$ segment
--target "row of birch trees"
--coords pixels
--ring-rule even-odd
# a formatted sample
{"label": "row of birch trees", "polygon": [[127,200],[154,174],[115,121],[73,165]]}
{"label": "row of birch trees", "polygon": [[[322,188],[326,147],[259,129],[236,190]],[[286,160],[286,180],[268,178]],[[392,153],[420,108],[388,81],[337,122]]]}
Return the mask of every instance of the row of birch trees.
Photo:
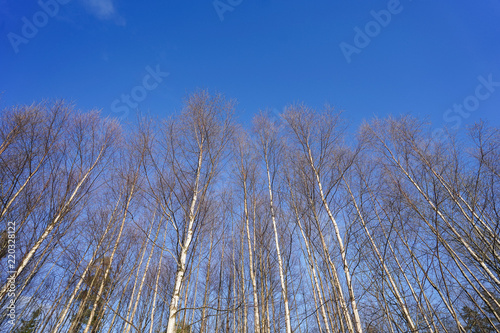
{"label": "row of birch trees", "polygon": [[151,333],[268,332],[352,332],[500,332],[500,130],[479,122],[460,134],[432,139],[432,125],[410,116],[374,119],[353,130],[347,123],[345,115],[329,107],[317,110],[295,103],[278,115],[260,111],[250,124],[237,124],[235,102],[220,95],[198,90],[186,98],[182,112],[163,120],[141,118],[125,126],[96,112],[81,112],[61,101],[5,108],[0,115],[0,332],[146,332]]}

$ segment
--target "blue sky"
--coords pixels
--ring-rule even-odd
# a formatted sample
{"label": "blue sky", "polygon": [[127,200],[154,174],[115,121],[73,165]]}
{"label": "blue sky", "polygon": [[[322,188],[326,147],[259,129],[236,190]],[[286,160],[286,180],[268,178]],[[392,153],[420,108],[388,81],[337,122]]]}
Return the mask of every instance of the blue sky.
{"label": "blue sky", "polygon": [[[436,128],[447,125],[462,129],[480,119],[488,120],[492,125],[500,126],[500,4],[499,0],[469,1],[392,0],[388,1],[325,1],[221,0],[189,1],[69,0],[15,1],[0,0],[0,107],[29,103],[45,99],[64,98],[83,110],[100,109],[104,115],[133,119],[138,109],[162,117],[179,111],[183,98],[197,88],[207,88],[237,100],[240,120],[246,123],[260,108],[280,110],[289,103],[302,102],[317,108],[327,103],[343,110],[352,123],[357,124],[363,119],[391,114],[410,113],[430,119]],[[346,47],[352,54],[346,55]]]}

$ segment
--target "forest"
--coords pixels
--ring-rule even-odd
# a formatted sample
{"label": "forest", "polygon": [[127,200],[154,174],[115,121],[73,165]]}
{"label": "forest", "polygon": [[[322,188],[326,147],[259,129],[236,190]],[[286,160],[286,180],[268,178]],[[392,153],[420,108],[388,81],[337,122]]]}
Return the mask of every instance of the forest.
{"label": "forest", "polygon": [[186,97],[181,111],[161,119],[143,115],[126,124],[95,111],[81,111],[74,105],[60,100],[8,107],[0,111],[0,332],[166,333],[251,332],[321,333],[430,332],[500,332],[500,130],[480,122],[436,138],[431,123],[407,114],[369,119],[353,130],[345,113],[327,105],[319,110],[300,103],[289,105],[279,114],[261,110],[248,125],[239,121],[236,102],[220,94],[199,89]]}

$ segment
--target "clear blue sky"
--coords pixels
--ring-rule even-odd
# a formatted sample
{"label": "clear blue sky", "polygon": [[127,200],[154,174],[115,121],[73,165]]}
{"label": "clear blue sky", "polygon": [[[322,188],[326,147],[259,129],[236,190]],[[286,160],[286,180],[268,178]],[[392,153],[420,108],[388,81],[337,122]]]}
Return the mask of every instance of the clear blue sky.
{"label": "clear blue sky", "polygon": [[[0,107],[56,98],[72,101],[82,110],[101,109],[104,115],[123,115],[122,110],[129,109],[128,119],[134,118],[136,111],[123,100],[123,95],[136,94],[127,102],[154,115],[163,116],[179,110],[184,96],[198,88],[216,90],[238,100],[238,114],[244,123],[261,108],[281,110],[287,104],[299,101],[315,107],[328,103],[344,111],[355,125],[365,118],[390,114],[410,113],[430,118],[435,127],[454,125],[461,129],[481,118],[500,127],[500,2],[496,0],[466,1],[432,0],[350,1],[343,0],[317,1],[234,0],[202,1],[173,0],[161,1],[98,0],[44,0],[40,2],[21,0],[0,0]],[[460,112],[452,105],[465,103],[470,111]],[[157,70],[162,73],[151,76]]]}

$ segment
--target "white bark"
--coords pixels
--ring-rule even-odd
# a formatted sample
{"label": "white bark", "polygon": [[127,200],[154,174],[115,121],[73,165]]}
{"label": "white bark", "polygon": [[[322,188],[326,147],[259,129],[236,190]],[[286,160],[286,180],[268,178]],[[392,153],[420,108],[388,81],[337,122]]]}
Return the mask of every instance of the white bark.
{"label": "white bark", "polygon": [[266,165],[266,169],[268,182],[268,188],[270,204],[271,216],[273,226],[275,242],[276,249],[278,262],[281,287],[282,295],[284,302],[285,313],[286,333],[292,333],[289,305],[288,296],[284,272],[282,259],[279,242],[279,238],[278,233],[274,207],[273,194],[268,158],[267,153],[267,146],[264,149],[264,157]]}
{"label": "white bark", "polygon": [[193,194],[190,205],[189,211],[187,232],[184,240],[181,246],[181,252],[178,260],[173,293],[169,308],[169,316],[166,333],[175,333],[176,329],[176,319],[178,308],[178,304],[183,280],[186,268],[186,260],[190,245],[193,238],[196,206],[198,199],[201,170],[203,158],[203,142],[202,140],[200,150],[198,156],[198,162],[193,190]]}

